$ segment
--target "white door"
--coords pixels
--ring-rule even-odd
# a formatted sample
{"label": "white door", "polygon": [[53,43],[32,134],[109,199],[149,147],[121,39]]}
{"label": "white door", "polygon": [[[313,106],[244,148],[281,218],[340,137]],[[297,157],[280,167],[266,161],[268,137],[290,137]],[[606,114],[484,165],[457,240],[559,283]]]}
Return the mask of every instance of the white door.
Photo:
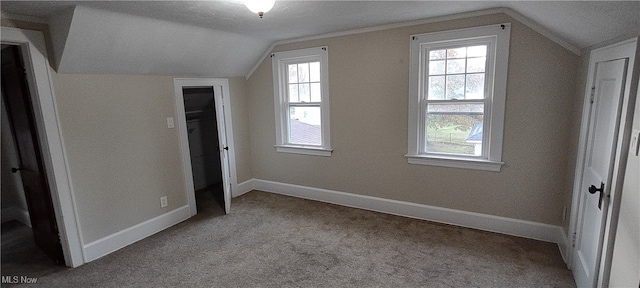
{"label": "white door", "polygon": [[230,96],[223,94],[222,87],[218,86],[214,86],[215,103],[215,107],[218,126],[218,131],[221,165],[223,166],[222,173],[223,171],[224,201],[224,207],[226,215],[230,212],[231,196],[231,184],[229,170],[230,172],[229,157],[229,150],[226,125],[225,120],[227,111],[222,98]]}
{"label": "white door", "polygon": [[596,68],[589,121],[586,151],[581,189],[581,193],[585,193],[580,197],[578,222],[575,241],[573,271],[578,287],[595,287],[597,283],[602,251],[601,246],[609,201],[609,199],[618,132],[620,121],[621,105],[624,92],[628,58],[609,61],[603,61],[596,64]]}

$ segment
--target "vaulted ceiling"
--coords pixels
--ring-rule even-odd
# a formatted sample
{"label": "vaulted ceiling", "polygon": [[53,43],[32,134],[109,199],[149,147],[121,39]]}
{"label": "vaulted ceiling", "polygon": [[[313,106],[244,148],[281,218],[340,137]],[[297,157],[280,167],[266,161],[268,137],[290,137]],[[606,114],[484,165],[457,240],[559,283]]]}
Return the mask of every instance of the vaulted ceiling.
{"label": "vaulted ceiling", "polygon": [[314,36],[384,25],[393,25],[405,22],[426,20],[477,11],[494,12],[506,11],[527,23],[575,53],[581,49],[623,35],[638,35],[640,31],[640,1],[380,1],[276,1],[274,8],[261,19],[249,11],[240,0],[221,1],[1,1],[0,6],[4,17],[49,23],[58,73],[116,74],[143,74],[222,77],[246,76],[274,43],[304,37]]}

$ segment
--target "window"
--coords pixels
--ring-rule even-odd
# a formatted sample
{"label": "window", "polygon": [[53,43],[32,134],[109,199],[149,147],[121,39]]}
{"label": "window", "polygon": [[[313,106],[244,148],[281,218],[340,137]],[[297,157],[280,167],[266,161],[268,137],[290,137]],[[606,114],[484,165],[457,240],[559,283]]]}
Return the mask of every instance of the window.
{"label": "window", "polygon": [[274,86],[276,129],[277,138],[275,147],[278,152],[294,153],[323,156],[330,156],[332,151],[330,147],[329,112],[328,79],[328,47],[321,47],[272,53],[272,63]]}
{"label": "window", "polygon": [[497,25],[417,35],[411,36],[411,56],[409,110],[408,161],[412,164],[417,164],[499,171],[501,167],[503,128],[510,29],[510,23]]}

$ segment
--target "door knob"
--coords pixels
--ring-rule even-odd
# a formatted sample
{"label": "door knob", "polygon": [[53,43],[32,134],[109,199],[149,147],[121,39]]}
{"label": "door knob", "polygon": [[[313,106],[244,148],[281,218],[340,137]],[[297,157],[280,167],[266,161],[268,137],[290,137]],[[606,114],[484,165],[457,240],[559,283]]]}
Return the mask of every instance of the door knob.
{"label": "door knob", "polygon": [[588,192],[591,194],[595,194],[596,192],[600,192],[598,206],[599,209],[601,209],[604,191],[604,187],[605,185],[602,181],[599,189],[595,185],[591,185],[588,189]]}
{"label": "door knob", "polygon": [[597,192],[602,192],[604,188],[604,183],[602,183],[600,188],[596,188],[596,186],[592,185],[588,188],[589,193],[591,194],[595,194]]}
{"label": "door knob", "polygon": [[17,168],[13,167],[12,169],[11,167],[11,172],[14,173],[15,173],[20,170],[22,170],[21,166],[20,168]]}

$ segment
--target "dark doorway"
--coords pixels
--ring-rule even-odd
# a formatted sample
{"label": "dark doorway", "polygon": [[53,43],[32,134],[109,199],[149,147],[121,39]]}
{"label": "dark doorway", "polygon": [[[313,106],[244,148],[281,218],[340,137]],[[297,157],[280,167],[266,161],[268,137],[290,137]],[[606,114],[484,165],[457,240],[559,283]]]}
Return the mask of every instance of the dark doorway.
{"label": "dark doorway", "polygon": [[183,89],[183,94],[191,161],[192,170],[197,209],[199,213],[203,211],[224,209],[223,173],[221,167],[220,148],[213,87],[189,87]]}
{"label": "dark doorway", "polygon": [[13,136],[18,160],[17,167],[11,167],[11,173],[19,173],[21,180],[28,211],[32,234],[36,245],[47,255],[57,263],[64,264],[64,257],[60,240],[48,181],[43,162],[42,152],[40,146],[33,105],[26,76],[22,54],[19,46],[11,45],[2,45],[2,64],[1,89],[3,101],[6,106],[8,123]]}

